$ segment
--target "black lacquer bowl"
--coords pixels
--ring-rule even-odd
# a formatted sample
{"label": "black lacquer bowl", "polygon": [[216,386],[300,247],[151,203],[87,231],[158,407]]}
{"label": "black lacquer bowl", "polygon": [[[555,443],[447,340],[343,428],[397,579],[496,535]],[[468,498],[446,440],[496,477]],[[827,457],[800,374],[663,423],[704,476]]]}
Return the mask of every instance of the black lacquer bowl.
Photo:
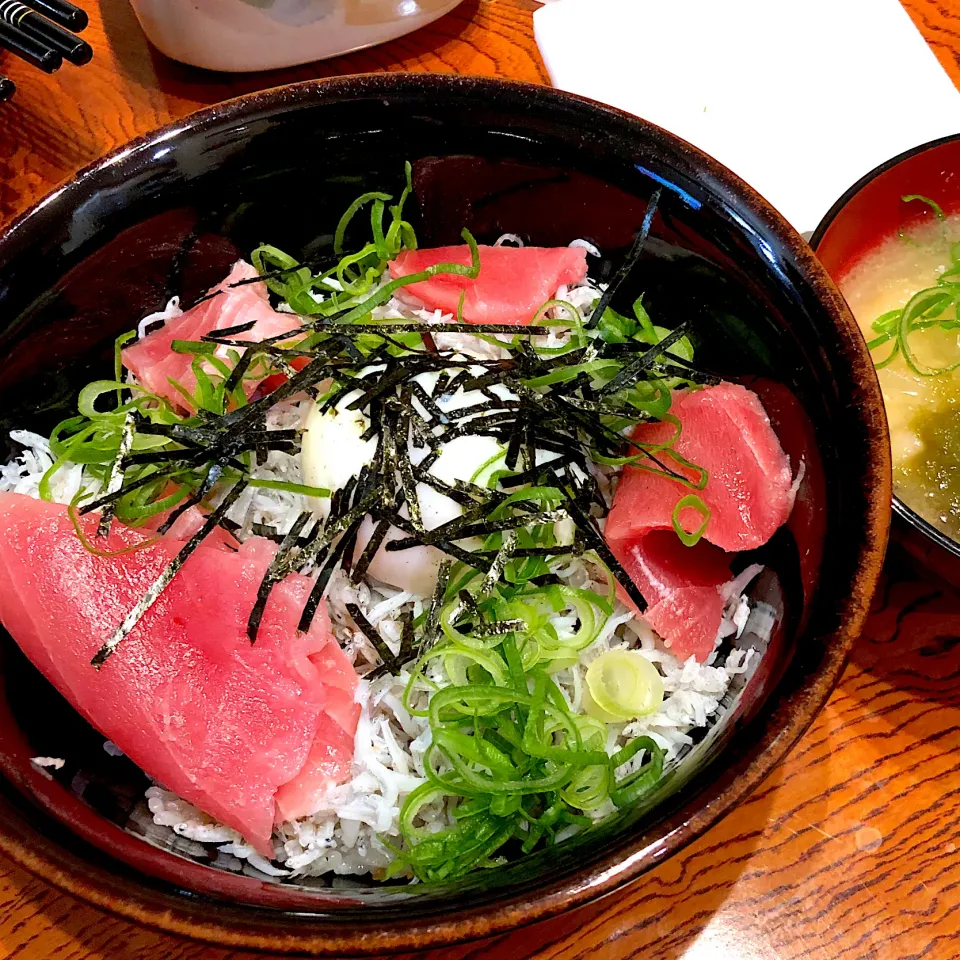
{"label": "black lacquer bowl", "polygon": [[[621,263],[656,189],[661,198],[644,255],[623,294],[622,310],[639,292],[659,324],[691,320],[701,360],[730,377],[760,378],[786,385],[807,411],[823,470],[810,469],[793,523],[765,554],[767,573],[757,588],[776,612],[777,626],[757,669],[727,697],[719,721],[664,781],[655,800],[583,838],[447,887],[286,885],[222,871],[142,833],[136,810],[146,779],[130,763],[104,754],[101,741],[4,637],[0,714],[0,850],[78,896],[148,924],[218,943],[279,951],[344,954],[429,946],[491,934],[563,911],[618,888],[699,835],[755,787],[806,729],[836,681],[867,610],[882,561],[889,525],[890,483],[885,420],[872,366],[846,306],[806,245],[761,198],[713,160],[649,123],[550,89],[472,78],[384,75],[303,84],[255,95],[211,108],[124,148],[94,165],[17,221],[0,240],[0,404],[5,426],[44,430],[71,409],[78,386],[109,369],[113,338],[177,294],[189,302],[224,276],[231,262],[264,241],[305,257],[325,252],[342,209],[364,189],[400,190],[404,160],[413,162],[421,245],[455,243],[465,225],[483,242],[509,231],[542,246],[586,237],[603,252],[590,269],[601,280]],[[768,405],[787,451],[802,449],[804,440],[773,398]],[[68,764],[51,778],[29,763],[38,754],[65,757]]]}

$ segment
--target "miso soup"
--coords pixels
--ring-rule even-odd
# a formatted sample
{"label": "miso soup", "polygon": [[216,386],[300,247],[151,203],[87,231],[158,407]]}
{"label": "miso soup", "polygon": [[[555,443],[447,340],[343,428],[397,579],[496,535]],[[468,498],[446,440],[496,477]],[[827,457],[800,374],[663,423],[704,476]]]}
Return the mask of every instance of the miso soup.
{"label": "miso soup", "polygon": [[[960,297],[960,245],[960,214],[922,224],[905,234],[890,237],[861,260],[839,284],[873,352],[890,426],[895,494],[924,519],[953,538],[960,538],[960,327],[953,295]],[[906,328],[901,325],[902,312],[912,302],[911,321]],[[922,302],[916,296],[922,291],[932,291]]]}

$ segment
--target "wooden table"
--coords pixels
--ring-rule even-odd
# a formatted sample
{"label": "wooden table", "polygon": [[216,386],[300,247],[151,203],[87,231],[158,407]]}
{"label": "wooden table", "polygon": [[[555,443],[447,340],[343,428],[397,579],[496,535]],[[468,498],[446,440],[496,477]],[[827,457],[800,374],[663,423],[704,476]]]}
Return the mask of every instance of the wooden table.
{"label": "wooden table", "polygon": [[[906,960],[917,957],[944,960],[960,957],[960,597],[914,571],[894,550],[868,627],[830,704],[793,753],[745,805],[695,844],[626,891],[560,919],[482,944],[419,956],[426,958],[523,958],[689,960]],[[294,70],[238,77],[211,74],[173,64],[148,47],[125,0],[101,0],[85,35],[97,51],[95,60],[81,71],[67,67],[52,79],[8,61],[1,64],[21,88],[14,102],[0,108],[0,223],[5,223],[79,168],[120,143],[208,103],[288,81],[370,70],[410,70],[498,75],[540,83],[549,82],[532,37],[533,0],[466,0],[459,9],[421,32],[367,52]],[[89,908],[0,858],[0,956],[30,960],[188,960],[244,960],[252,955],[213,949],[142,929]],[[960,86],[960,7],[955,0],[904,0],[910,12],[955,82]]]}

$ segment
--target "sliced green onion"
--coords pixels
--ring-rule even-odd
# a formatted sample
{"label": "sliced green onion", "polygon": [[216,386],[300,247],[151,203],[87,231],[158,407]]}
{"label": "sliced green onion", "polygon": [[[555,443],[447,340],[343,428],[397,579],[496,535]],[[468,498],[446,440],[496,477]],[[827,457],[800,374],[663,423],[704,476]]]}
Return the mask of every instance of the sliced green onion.
{"label": "sliced green onion", "polygon": [[585,706],[589,715],[609,722],[629,720],[655,713],[662,703],[664,695],[663,681],[655,666],[640,651],[617,648],[605,652],[591,662],[586,674],[586,686],[589,691],[591,702]]}
{"label": "sliced green onion", "polygon": [[343,253],[343,244],[346,231],[352,219],[366,204],[376,201],[381,202],[381,212],[383,202],[391,200],[391,195],[377,191],[372,191],[363,194],[351,203],[341,218],[335,231],[333,247],[335,253],[339,255]]}
{"label": "sliced green onion", "polygon": [[[705,533],[712,515],[712,511],[700,497],[694,494],[689,494],[680,499],[674,508],[672,515],[672,525],[678,537],[686,546],[691,547],[697,544]],[[702,523],[694,531],[689,531],[684,527],[680,515],[683,510],[695,510],[702,518]]]}
{"label": "sliced green onion", "polygon": [[72,504],[67,507],[67,512],[78,538],[86,551],[95,556],[102,558],[113,558],[129,554],[153,546],[162,539],[160,535],[114,551],[107,551],[95,545],[87,536],[81,524],[76,505]]}
{"label": "sliced green onion", "polygon": [[646,752],[648,758],[641,768],[618,782],[610,797],[615,806],[621,809],[634,804],[645,794],[650,792],[661,779],[663,772],[664,755],[662,750],[651,737],[639,737],[634,740],[618,755],[613,758],[614,767],[621,765],[642,750]]}
{"label": "sliced green onion", "polygon": [[939,204],[928,197],[919,194],[903,195],[900,199],[904,202],[911,202],[918,201],[929,207],[939,221],[943,221],[946,218],[944,212]]}

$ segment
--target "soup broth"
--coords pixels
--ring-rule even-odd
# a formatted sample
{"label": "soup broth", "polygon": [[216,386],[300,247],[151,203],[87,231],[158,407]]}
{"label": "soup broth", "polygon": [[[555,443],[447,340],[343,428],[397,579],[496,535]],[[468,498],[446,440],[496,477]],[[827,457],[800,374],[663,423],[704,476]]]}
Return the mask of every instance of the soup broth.
{"label": "soup broth", "polygon": [[[878,372],[890,427],[895,494],[931,524],[956,539],[960,532],[960,369],[931,376],[916,373],[899,353],[886,365],[881,364],[892,350],[893,341],[875,347],[871,355],[881,367]],[[938,278],[952,265],[951,250],[960,236],[960,214],[910,230],[909,236],[891,236],[858,263],[839,284],[868,342],[879,339],[874,323],[885,314],[903,308],[917,292],[935,286]],[[950,305],[935,326],[911,334],[910,345],[918,361],[931,368],[944,368],[960,362],[960,329],[943,329],[942,322],[956,319],[956,308]]]}

